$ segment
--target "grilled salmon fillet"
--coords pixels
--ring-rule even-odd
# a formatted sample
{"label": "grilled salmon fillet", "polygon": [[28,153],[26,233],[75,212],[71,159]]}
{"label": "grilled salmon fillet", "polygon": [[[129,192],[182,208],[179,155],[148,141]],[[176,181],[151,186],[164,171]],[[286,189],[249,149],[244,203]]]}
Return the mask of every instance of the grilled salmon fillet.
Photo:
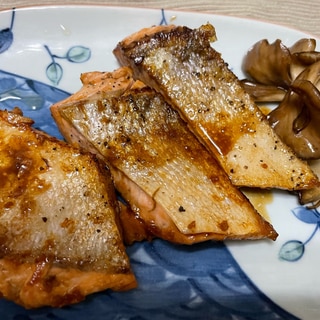
{"label": "grilled salmon fillet", "polygon": [[81,301],[88,294],[110,288],[116,290],[126,290],[136,286],[136,280],[131,270],[118,226],[118,210],[114,187],[108,170],[91,154],[84,153],[60,141],[32,128],[32,120],[15,111],[11,112],[0,110],[0,290],[0,295],[27,308],[33,308],[47,305],[57,307]]}
{"label": "grilled salmon fillet", "polygon": [[255,104],[250,96],[245,91],[236,76],[231,72],[219,53],[211,47],[210,41],[215,39],[216,35],[213,25],[207,24],[193,30],[182,26],[158,26],[140,30],[121,41],[114,50],[114,54],[122,65],[132,67],[135,77],[161,93],[169,104],[173,107],[188,124],[190,129],[216,158],[236,186],[242,186],[266,188],[278,188],[291,190],[308,189],[320,184],[318,179],[307,164],[296,157],[289,147],[285,145],[273,131],[262,113]]}
{"label": "grilled salmon fillet", "polygon": [[129,204],[135,217],[141,221],[141,228],[147,230],[146,234],[153,235],[173,242],[188,244],[206,240],[271,238],[275,239],[277,235],[272,226],[260,216],[243,194],[232,185],[224,171],[217,162],[197,140],[174,110],[166,103],[161,95],[138,81],[116,98],[113,86],[101,94],[100,98],[96,97],[76,101],[71,97],[51,107],[52,114],[67,141],[95,153],[107,162],[110,167],[116,188]]}

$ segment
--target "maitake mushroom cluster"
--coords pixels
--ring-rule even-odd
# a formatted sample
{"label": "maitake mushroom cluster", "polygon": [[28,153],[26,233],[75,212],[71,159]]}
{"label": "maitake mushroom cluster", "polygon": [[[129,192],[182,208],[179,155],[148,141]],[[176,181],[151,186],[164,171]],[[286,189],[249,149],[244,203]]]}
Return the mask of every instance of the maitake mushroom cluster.
{"label": "maitake mushroom cluster", "polygon": [[[247,78],[241,81],[245,88],[257,102],[275,102],[279,105],[266,116],[270,124],[285,143],[291,147],[300,158],[308,160],[315,172],[320,176],[320,161],[311,161],[320,158],[320,52],[316,51],[316,39],[302,39],[298,41],[291,47],[286,47],[279,39],[271,44],[265,39],[256,43],[248,52],[243,61],[243,70]],[[312,207],[320,207],[320,187],[309,190],[300,191],[299,196],[301,204],[313,203]]]}
{"label": "maitake mushroom cluster", "polygon": [[291,47],[286,47],[279,39],[271,44],[265,39],[256,43],[248,52],[243,61],[243,70],[247,78],[243,80],[244,87],[254,98],[258,102],[278,102],[279,106],[269,113],[267,117],[271,125],[284,142],[292,148],[300,158],[307,159],[320,159],[320,52],[316,51],[316,39],[302,39],[298,41]]}

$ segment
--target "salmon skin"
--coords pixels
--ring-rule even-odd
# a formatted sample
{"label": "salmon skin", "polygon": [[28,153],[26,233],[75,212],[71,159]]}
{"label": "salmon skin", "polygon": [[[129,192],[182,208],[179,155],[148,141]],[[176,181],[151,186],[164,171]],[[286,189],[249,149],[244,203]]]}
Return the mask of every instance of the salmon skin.
{"label": "salmon skin", "polygon": [[101,99],[97,97],[76,101],[71,97],[51,107],[53,116],[68,142],[94,152],[107,162],[110,167],[116,188],[130,205],[136,217],[143,222],[149,234],[174,242],[189,244],[206,240],[241,239],[276,238],[277,234],[271,225],[261,217],[242,193],[231,184],[226,174],[217,162],[197,140],[178,115],[164,100],[162,96],[140,82],[137,82],[116,98],[111,85],[109,98],[106,91],[101,93]]}
{"label": "salmon skin", "polygon": [[115,55],[123,66],[130,66],[133,70],[135,78],[142,81],[162,94],[166,100],[180,115],[188,124],[190,129],[197,137],[216,158],[229,176],[234,185],[239,186],[266,188],[277,188],[291,190],[309,189],[320,184],[318,179],[307,164],[296,157],[289,147],[282,143],[248,93],[246,93],[237,77],[231,72],[219,53],[212,48],[210,41],[214,40],[216,36],[214,28],[210,23],[193,30],[183,26],[159,26],[143,29],[131,35],[120,42],[114,50]]}
{"label": "salmon skin", "polygon": [[118,208],[113,185],[109,170],[94,155],[83,152],[32,128],[33,121],[25,117],[17,110],[10,112],[0,110],[0,237],[1,241],[0,252],[0,295],[27,308],[46,306],[60,307],[83,300],[87,294],[107,289],[125,290],[136,287],[136,280],[131,269],[118,226]]}

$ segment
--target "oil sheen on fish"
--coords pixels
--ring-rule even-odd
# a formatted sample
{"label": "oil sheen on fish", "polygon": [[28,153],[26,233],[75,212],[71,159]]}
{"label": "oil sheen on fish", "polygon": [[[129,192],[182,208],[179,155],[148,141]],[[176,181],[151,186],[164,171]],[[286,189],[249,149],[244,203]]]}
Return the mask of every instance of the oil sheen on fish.
{"label": "oil sheen on fish", "polygon": [[164,100],[162,96],[140,82],[136,83],[116,98],[112,91],[109,98],[104,91],[100,99],[96,97],[75,101],[71,98],[52,106],[52,114],[68,142],[81,146],[100,155],[109,164],[116,188],[130,205],[136,217],[142,221],[149,234],[174,242],[189,244],[210,239],[220,240],[225,239],[254,239],[267,237],[275,239],[277,235],[272,226],[260,216],[243,194],[231,184],[226,174],[217,162],[197,140],[176,112]]}
{"label": "oil sheen on fish", "polygon": [[0,295],[27,308],[46,306],[60,307],[83,300],[87,294],[107,289],[126,290],[136,286],[136,281],[131,269],[118,226],[118,208],[110,173],[94,155],[83,152],[32,128],[33,121],[17,112],[0,111],[0,268]]}
{"label": "oil sheen on fish", "polygon": [[219,53],[211,47],[210,41],[215,39],[215,31],[212,25],[207,24],[193,30],[182,26],[159,26],[143,29],[121,41],[114,50],[114,54],[122,65],[132,67],[135,77],[162,94],[170,105],[179,112],[180,116],[188,123],[189,127],[196,136],[217,159],[235,185],[240,186],[295,190],[312,188],[320,183],[307,164],[298,159],[294,153],[281,141],[268,124],[264,116],[244,89],[235,75],[231,72]]}

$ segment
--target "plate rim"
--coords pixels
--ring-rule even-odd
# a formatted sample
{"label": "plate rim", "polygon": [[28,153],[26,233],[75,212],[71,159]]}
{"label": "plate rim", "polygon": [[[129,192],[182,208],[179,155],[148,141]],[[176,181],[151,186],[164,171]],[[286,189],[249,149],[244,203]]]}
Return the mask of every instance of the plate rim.
{"label": "plate rim", "polygon": [[[62,9],[69,8],[67,9],[79,8],[88,9],[88,7],[93,9],[97,8],[98,9],[102,8],[106,9],[110,9],[114,8],[119,9],[127,9],[135,11],[148,10],[155,12],[157,12],[161,9],[151,8],[146,8],[122,6],[113,6],[105,4],[101,5],[85,5],[81,4],[81,5],[74,4],[68,5],[49,5],[25,6],[13,8],[16,10],[30,10],[37,9],[35,10],[58,9]],[[179,10],[163,9],[167,12],[172,13],[186,13],[193,14],[210,16],[215,17],[219,17],[223,19],[230,19],[238,21],[251,21],[251,19],[240,17],[225,15],[208,13],[206,12],[199,12]],[[289,27],[276,24],[268,22],[261,21],[256,19],[252,19],[257,23],[272,26],[278,27],[284,29],[288,29],[294,32],[305,33],[304,31],[293,29]],[[0,10],[0,14],[7,11],[11,12],[13,9],[7,9],[3,10]]]}
{"label": "plate rim", "polygon": [[259,19],[252,17],[247,17],[239,16],[232,14],[215,13],[211,11],[205,11],[201,10],[197,11],[194,11],[190,9],[173,8],[157,7],[151,7],[120,5],[115,5],[104,3],[95,3],[91,4],[87,3],[63,4],[57,4],[57,5],[48,3],[50,4],[40,4],[20,5],[10,8],[0,8],[0,14],[14,10],[19,11],[39,10],[52,9],[70,9],[74,8],[81,9],[115,9],[117,10],[122,9],[136,11],[140,10],[153,11],[164,10],[170,13],[178,13],[204,15],[210,15],[210,16],[234,20],[245,21],[254,23],[258,23],[268,25],[271,27],[280,27],[289,31],[294,32],[302,33],[309,37],[315,38],[315,39],[320,41],[320,37],[309,32],[284,24],[278,23],[264,19]]}

